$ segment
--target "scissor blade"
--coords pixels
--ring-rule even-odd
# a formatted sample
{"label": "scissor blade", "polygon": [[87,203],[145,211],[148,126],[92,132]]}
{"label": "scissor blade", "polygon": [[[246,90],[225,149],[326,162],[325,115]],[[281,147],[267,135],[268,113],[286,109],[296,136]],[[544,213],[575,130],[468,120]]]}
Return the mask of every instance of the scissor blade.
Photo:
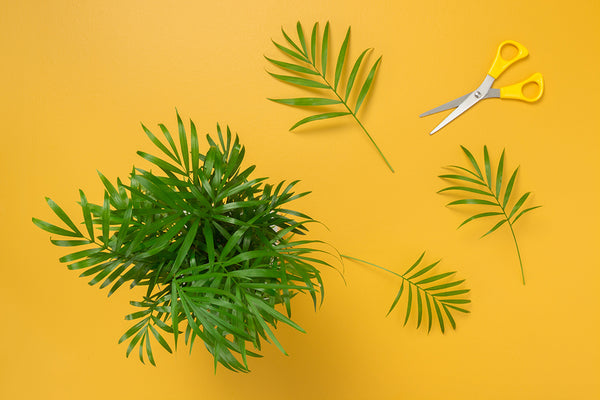
{"label": "scissor blade", "polygon": [[[472,92],[446,103],[425,112],[419,115],[419,117],[424,117],[436,113],[448,110],[456,107],[466,99]],[[500,90],[491,88],[488,92],[483,98],[495,98],[500,97]]]}
{"label": "scissor blade", "polygon": [[463,102],[458,105],[455,110],[448,115],[443,121],[430,132],[430,135],[432,135],[441,129],[475,104],[484,98],[488,93],[495,79],[491,75],[486,75],[486,77],[480,86],[473,92],[468,95]]}
{"label": "scissor blade", "polygon": [[419,115],[419,117],[423,117],[436,113],[447,110],[453,108],[454,108],[461,104],[472,92],[470,92],[458,98],[446,103],[425,112]]}

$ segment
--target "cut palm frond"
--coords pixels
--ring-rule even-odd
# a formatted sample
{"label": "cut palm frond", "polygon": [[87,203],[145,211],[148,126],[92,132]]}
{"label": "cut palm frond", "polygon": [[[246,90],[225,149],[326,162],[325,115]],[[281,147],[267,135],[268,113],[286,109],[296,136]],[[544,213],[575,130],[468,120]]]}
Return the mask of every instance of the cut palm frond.
{"label": "cut palm frond", "polygon": [[372,49],[367,49],[362,52],[354,63],[346,80],[342,79],[343,71],[349,44],[350,26],[347,31],[335,62],[335,69],[332,73],[333,81],[327,76],[327,67],[331,53],[329,45],[329,21],[325,26],[320,43],[320,52],[317,51],[319,31],[317,22],[313,26],[309,42],[307,41],[301,23],[296,24],[298,41],[296,42],[282,29],[285,40],[285,46],[274,41],[274,45],[290,58],[292,62],[287,62],[264,57],[270,62],[278,67],[297,75],[284,75],[267,72],[273,77],[284,82],[313,89],[325,90],[327,94],[323,97],[308,97],[277,99],[268,99],[278,103],[295,106],[337,106],[338,111],[319,113],[302,119],[293,125],[290,130],[294,129],[309,122],[346,116],[352,116],[370,140],[391,171],[395,172],[392,167],[372,137],[357,117],[358,112],[367,99],[367,95],[374,81],[381,60],[380,56],[371,67],[364,81],[360,85],[357,81],[361,67],[366,64],[365,55]]}
{"label": "cut palm frond", "polygon": [[402,274],[397,273],[381,266],[347,255],[342,255],[342,257],[370,265],[392,274],[402,279],[400,288],[390,307],[388,315],[396,306],[404,293],[407,299],[404,317],[404,325],[406,325],[412,312],[416,313],[417,323],[417,329],[424,323],[427,327],[427,331],[431,331],[434,321],[436,321],[441,331],[445,332],[445,324],[449,323],[452,328],[456,330],[456,323],[452,312],[471,313],[464,306],[472,301],[464,296],[471,291],[462,286],[465,280],[456,280],[452,278],[456,271],[444,272],[434,272],[440,260],[430,264],[422,263],[425,253],[422,253],[418,259]]}
{"label": "cut palm frond", "polygon": [[70,270],[79,270],[82,277],[91,277],[90,285],[110,286],[109,296],[125,284],[147,288],[143,301],[130,302],[139,310],[125,316],[136,323],[120,338],[119,343],[128,342],[127,357],[137,347],[140,360],[155,364],[151,342],[156,342],[168,352],[173,351],[164,334],[172,335],[175,350],[180,334],[185,333],[185,342],[191,348],[196,338],[202,340],[214,358],[215,371],[218,363],[234,371],[248,372],[247,357],[260,357],[261,340],[271,341],[284,352],[274,333],[279,322],[304,332],[291,318],[291,298],[300,293],[309,293],[316,308],[324,296],[319,266],[330,266],[324,261],[317,241],[297,238],[306,233],[308,224],[314,221],[303,213],[289,209],[288,203],[307,194],[293,192],[297,181],[287,184],[281,182],[274,186],[264,183],[265,178],[250,178],[255,167],[242,168],[245,149],[227,127],[224,133],[218,125],[216,141],[207,134],[208,150],[201,155],[196,127],[191,120],[189,140],[182,120],[177,113],[178,135],[176,140],[162,124],[163,141],[144,126],[145,133],[161,152],[160,156],[137,152],[162,173],[133,168],[128,185],[118,180],[116,186],[100,173],[105,189],[103,203],[90,204],[82,190],[79,197],[84,222],[78,226],[51,198],[46,201],[64,226],[59,226],[33,218],[34,224],[51,234],[64,237],[51,242],[58,246],[81,249],[59,258]]}
{"label": "cut palm frond", "polygon": [[521,256],[514,229],[514,223],[527,213],[542,206],[524,207],[531,193],[527,192],[520,196],[513,191],[519,168],[515,168],[507,182],[504,175],[504,166],[505,150],[501,155],[495,172],[492,166],[486,145],[483,149],[483,168],[479,164],[471,152],[463,146],[460,146],[470,162],[470,167],[464,167],[453,165],[448,167],[455,173],[440,175],[439,177],[456,183],[442,189],[438,193],[452,191],[465,197],[451,202],[446,205],[473,205],[490,209],[483,212],[479,212],[464,220],[458,228],[474,220],[488,218],[494,221],[492,226],[482,237],[489,235],[504,225],[508,226],[514,241],[521,270],[523,284],[526,284]]}

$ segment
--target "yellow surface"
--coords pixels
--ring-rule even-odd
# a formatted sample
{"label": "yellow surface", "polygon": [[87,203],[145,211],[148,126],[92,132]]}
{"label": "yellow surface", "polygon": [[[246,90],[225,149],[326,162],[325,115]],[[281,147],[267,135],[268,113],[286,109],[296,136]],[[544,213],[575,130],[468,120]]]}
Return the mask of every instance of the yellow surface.
{"label": "yellow surface", "polygon": [[[0,12],[0,109],[2,114],[0,180],[2,329],[0,339],[0,398],[5,399],[439,399],[600,399],[600,239],[599,130],[600,1],[505,1],[501,4],[479,1],[417,1],[413,2],[319,1],[290,2],[278,0],[250,2],[46,1],[5,1]],[[340,251],[401,271],[425,249],[430,259],[443,258],[441,266],[459,270],[472,290],[472,315],[457,318],[458,330],[442,335],[402,326],[401,311],[384,317],[400,283],[391,276],[356,263],[345,263],[346,287],[335,272],[324,271],[328,291],[323,307],[315,314],[307,298],[297,300],[293,317],[309,332],[305,335],[284,327],[277,332],[290,356],[286,358],[272,345],[265,348],[263,359],[251,360],[251,373],[243,376],[221,369],[213,376],[211,356],[199,345],[190,356],[183,347],[173,356],[157,350],[158,368],[143,365],[134,357],[125,359],[125,346],[116,343],[127,326],[129,292],[124,290],[110,298],[56,261],[63,251],[50,245],[47,234],[32,225],[31,216],[54,221],[43,197],[50,196],[72,214],[77,212],[78,187],[85,190],[90,200],[100,201],[101,187],[96,168],[112,179],[127,176],[132,163],[143,164],[134,151],[152,149],[139,124],[175,126],[175,106],[185,119],[192,118],[201,132],[214,132],[216,123],[230,124],[247,147],[247,162],[257,164],[257,175],[280,179],[302,179],[300,188],[314,192],[295,207],[326,223],[330,231],[316,227],[313,236],[330,242]],[[262,56],[280,56],[270,39],[281,39],[281,26],[292,33],[298,18],[306,25],[331,21],[331,43],[337,52],[347,26],[353,25],[349,56],[354,60],[364,48],[373,47],[369,62],[383,55],[377,80],[359,115],[397,172],[392,175],[362,132],[349,118],[312,124],[290,134],[287,129],[308,112],[270,102],[265,98],[302,96],[307,92],[272,79],[264,70],[276,71]],[[520,220],[517,227],[528,282],[523,287],[510,233],[503,229],[480,241],[485,223],[455,229],[467,213],[443,206],[449,197],[435,194],[443,185],[437,177],[444,165],[465,162],[458,145],[466,145],[480,156],[485,143],[495,161],[505,147],[507,168],[521,167],[518,191],[533,191],[533,202],[544,206]],[[475,88],[482,80],[501,40],[518,39],[531,53],[501,76],[495,87],[511,84],[539,70],[545,77],[547,91],[538,103],[486,100],[431,137],[427,134],[444,116],[416,117],[422,112]]]}

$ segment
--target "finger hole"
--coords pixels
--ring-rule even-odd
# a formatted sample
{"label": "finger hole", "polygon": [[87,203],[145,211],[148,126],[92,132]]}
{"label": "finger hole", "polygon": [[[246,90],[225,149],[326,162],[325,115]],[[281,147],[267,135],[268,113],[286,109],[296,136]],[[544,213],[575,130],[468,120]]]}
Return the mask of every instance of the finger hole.
{"label": "finger hole", "polygon": [[529,82],[522,86],[522,92],[523,96],[529,99],[534,99],[539,96],[541,88],[539,84],[536,82]]}
{"label": "finger hole", "polygon": [[518,48],[514,45],[510,43],[507,43],[502,46],[500,53],[502,58],[507,61],[511,60],[517,56],[518,52]]}

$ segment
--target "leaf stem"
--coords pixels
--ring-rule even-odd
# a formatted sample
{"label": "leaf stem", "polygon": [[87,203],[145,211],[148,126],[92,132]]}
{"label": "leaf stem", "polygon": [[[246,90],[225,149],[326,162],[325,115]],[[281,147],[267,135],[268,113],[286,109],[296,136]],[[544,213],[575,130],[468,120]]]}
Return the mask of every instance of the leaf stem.
{"label": "leaf stem", "polygon": [[425,293],[429,296],[435,301],[439,301],[437,299],[418,284],[405,277],[405,276],[370,262],[347,255],[341,254],[341,258],[345,258],[362,263],[372,266],[387,272],[401,278],[409,284],[413,286],[417,289]]}
{"label": "leaf stem", "polygon": [[411,283],[409,280],[402,275],[383,267],[377,265],[367,261],[350,256],[343,254],[342,253],[340,257],[345,258],[372,266],[385,271],[401,278]]}
{"label": "leaf stem", "polygon": [[506,213],[505,208],[501,204],[499,199],[492,189],[486,185],[489,191],[493,196],[496,201],[497,205],[499,206],[502,211],[509,226],[515,245],[520,265],[521,272],[523,285],[525,285],[525,281],[524,272],[521,256],[515,233],[514,232],[513,225],[510,220],[510,219]]}
{"label": "leaf stem", "polygon": [[386,158],[381,150],[372,137],[368,132],[364,126],[357,117],[355,112],[353,112],[345,100],[343,99],[329,82],[324,74],[318,69],[313,59],[313,61],[309,63],[319,75],[332,92],[337,96],[339,100],[345,107],[362,129],[374,146],[392,173],[395,173],[395,171],[389,162]]}
{"label": "leaf stem", "polygon": [[517,252],[518,257],[520,265],[521,270],[522,278],[523,285],[525,285],[525,279],[522,261],[519,248],[515,234],[513,228],[512,223],[509,222],[511,221],[508,221],[509,225],[514,241]]}

